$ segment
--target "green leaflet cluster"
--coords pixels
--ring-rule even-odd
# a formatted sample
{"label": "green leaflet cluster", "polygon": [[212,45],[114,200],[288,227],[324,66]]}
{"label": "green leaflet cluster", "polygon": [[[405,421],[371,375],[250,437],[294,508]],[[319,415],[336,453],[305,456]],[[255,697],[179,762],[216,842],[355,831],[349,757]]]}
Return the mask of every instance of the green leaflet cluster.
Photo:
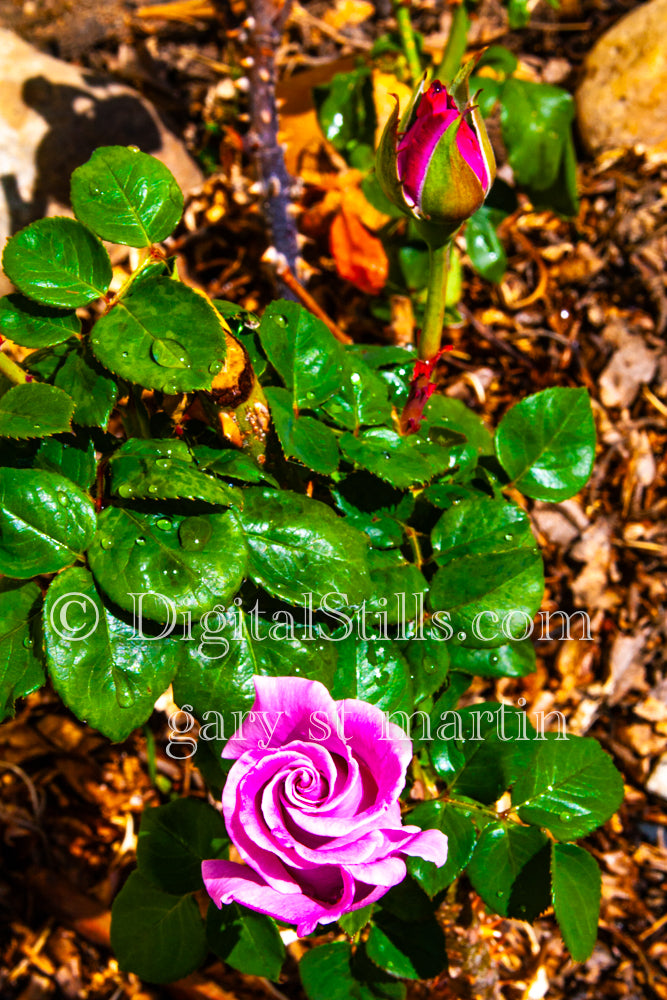
{"label": "green leaflet cluster", "polygon": [[[315,1000],[323,977],[340,984],[340,996],[402,997],[402,979],[437,975],[445,962],[443,935],[433,915],[447,885],[465,869],[489,908],[529,920],[552,901],[572,955],[583,958],[593,946],[600,878],[591,856],[573,843],[605,820],[620,802],[620,778],[595,741],[524,735],[525,718],[514,710],[504,721],[512,740],[496,736],[499,706],[483,706],[482,742],[472,736],[470,710],[448,717],[474,677],[524,676],[534,668],[534,651],[527,630],[543,599],[543,563],[524,510],[506,497],[510,486],[532,499],[559,500],[578,492],[590,474],[596,442],[586,390],[550,388],[515,405],[493,433],[458,400],[432,397],[419,435],[400,437],[394,420],[407,395],[414,355],[406,349],[339,345],[320,321],[292,302],[274,302],[259,321],[230,303],[213,303],[180,282],[174,264],[156,244],[175,229],[183,199],[166,167],[132,148],[100,148],[71,178],[75,219],[42,219],[8,240],[2,264],[19,291],[0,300],[0,335],[31,352],[22,366],[0,358],[0,714],[11,717],[15,702],[49,680],[71,711],[113,740],[121,741],[149,718],[156,698],[173,682],[175,699],[205,725],[215,716],[218,739],[200,740],[197,762],[217,792],[225,781],[218,753],[237,713],[254,701],[253,675],[300,675],[324,682],[336,698],[359,698],[432,727],[431,735],[412,731],[424,767],[446,796],[412,809],[415,824],[440,827],[450,836],[450,858],[444,870],[415,861],[410,877],[370,911],[340,921],[351,940],[315,949],[302,962],[304,989]],[[139,864],[114,906],[113,943],[122,966],[157,982],[185,976],[209,951],[246,972],[278,978],[285,951],[273,921],[234,906],[210,912],[204,926],[192,894],[200,888],[199,861],[227,848],[221,819],[208,805],[188,800],[145,813],[139,835]],[[246,446],[238,449],[215,432],[215,379],[226,367],[230,330],[254,372],[253,393],[270,411],[273,428],[265,444],[251,435],[240,404],[235,412]],[[129,279],[115,291],[104,239],[140,248],[140,262]],[[513,810],[498,816],[492,805],[509,791]],[[201,405],[184,424],[180,418],[194,400]],[[578,893],[576,913],[564,901]]]}

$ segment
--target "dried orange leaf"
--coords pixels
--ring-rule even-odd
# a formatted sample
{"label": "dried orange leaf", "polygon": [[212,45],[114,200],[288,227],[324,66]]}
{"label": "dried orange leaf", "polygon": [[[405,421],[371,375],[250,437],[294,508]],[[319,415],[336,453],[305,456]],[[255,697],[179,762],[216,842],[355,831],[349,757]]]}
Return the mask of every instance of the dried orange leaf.
{"label": "dried orange leaf", "polygon": [[334,218],[330,232],[330,249],[340,276],[368,294],[378,294],[385,285],[388,274],[388,261],[381,241],[366,230],[356,215],[342,208],[340,213]]}

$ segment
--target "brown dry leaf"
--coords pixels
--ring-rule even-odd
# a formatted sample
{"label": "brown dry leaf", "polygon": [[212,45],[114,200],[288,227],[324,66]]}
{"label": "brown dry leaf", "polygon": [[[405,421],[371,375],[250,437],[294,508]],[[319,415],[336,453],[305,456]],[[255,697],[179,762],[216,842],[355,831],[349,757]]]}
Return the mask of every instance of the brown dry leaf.
{"label": "brown dry leaf", "polygon": [[368,294],[378,294],[385,285],[388,274],[388,261],[381,241],[369,232],[354,213],[341,206],[341,210],[335,217],[330,228],[330,249],[340,276]]}
{"label": "brown dry leaf", "polygon": [[324,22],[337,29],[341,29],[347,26],[354,26],[362,23],[374,14],[375,6],[367,0],[338,0],[334,6],[326,10],[323,16]]}
{"label": "brown dry leaf", "polygon": [[217,18],[218,14],[215,4],[209,0],[174,0],[171,2],[140,7],[136,12],[136,16],[142,19],[159,19],[192,24],[199,20],[213,20]]}

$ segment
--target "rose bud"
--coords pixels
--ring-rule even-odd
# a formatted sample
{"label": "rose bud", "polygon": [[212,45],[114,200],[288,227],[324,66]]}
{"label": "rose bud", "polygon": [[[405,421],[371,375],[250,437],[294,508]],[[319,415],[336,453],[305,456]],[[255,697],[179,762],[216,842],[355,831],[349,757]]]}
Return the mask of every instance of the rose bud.
{"label": "rose bud", "polygon": [[484,202],[495,177],[495,162],[492,149],[478,108],[469,102],[467,78],[473,67],[471,61],[458,76],[449,92],[445,84],[435,80],[424,93],[426,78],[422,80],[400,121],[397,106],[386,124],[377,153],[376,168],[381,186],[391,201],[405,213],[426,223],[423,234],[429,243],[444,243]]}

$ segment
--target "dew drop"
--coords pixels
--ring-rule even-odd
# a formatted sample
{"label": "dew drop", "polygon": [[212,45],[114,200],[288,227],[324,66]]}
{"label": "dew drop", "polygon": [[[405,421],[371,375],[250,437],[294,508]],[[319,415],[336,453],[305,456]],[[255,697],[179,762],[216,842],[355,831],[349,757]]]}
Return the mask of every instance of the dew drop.
{"label": "dew drop", "polygon": [[139,153],[140,151],[139,147],[135,145],[130,145],[127,147],[129,151],[135,153]]}
{"label": "dew drop", "polygon": [[562,822],[567,822],[571,821],[573,817],[572,814],[566,811],[564,811],[560,813],[559,817]]}
{"label": "dew drop", "polygon": [[553,785],[551,784],[550,783],[547,787],[547,791],[551,792],[552,790],[553,792]]}
{"label": "dew drop", "polygon": [[424,664],[424,669],[426,673],[433,673],[436,669],[434,664],[432,663],[428,663]]}
{"label": "dew drop", "polygon": [[504,534],[504,539],[507,541],[511,541],[512,539],[512,534],[508,532]]}
{"label": "dew drop", "polygon": [[128,678],[124,671],[117,669],[112,669],[112,675],[116,690],[116,700],[121,708],[129,708],[133,706],[135,702],[135,695]]}
{"label": "dew drop", "polygon": [[498,664],[499,660],[499,656],[496,654],[492,654],[490,657],[490,662],[493,666],[494,665]]}
{"label": "dew drop", "polygon": [[124,358],[130,357],[129,356],[129,352],[127,351],[123,351],[121,356]]}
{"label": "dew drop", "polygon": [[61,506],[67,506],[69,502],[69,497],[64,493],[58,492],[58,501]]}
{"label": "dew drop", "polygon": [[148,493],[153,495],[158,493],[158,487],[153,484],[148,487]]}
{"label": "dew drop", "polygon": [[107,550],[113,547],[114,541],[111,536],[102,536],[100,539],[100,544],[103,550]]}
{"label": "dew drop", "polygon": [[220,371],[223,365],[219,362],[212,362],[208,367],[208,372],[212,375],[217,375]]}
{"label": "dew drop", "polygon": [[360,374],[357,372],[353,372],[350,377],[350,380],[352,383],[356,383],[360,382],[361,378]]}
{"label": "dew drop", "polygon": [[164,384],[163,390],[164,394],[169,395],[174,395],[178,393],[178,388],[174,382],[168,382]]}
{"label": "dew drop", "polygon": [[138,536],[135,541],[137,545],[143,546],[145,544],[146,540],[143,536]]}
{"label": "dew drop", "polygon": [[173,368],[185,368],[190,364],[191,360],[187,350],[184,346],[177,341],[168,338],[163,340],[155,340],[151,346],[151,355],[154,361],[162,367]]}
{"label": "dew drop", "polygon": [[24,638],[24,639],[22,644],[24,648],[29,649],[33,646],[33,640],[28,637]]}
{"label": "dew drop", "polygon": [[199,517],[195,516],[186,518],[179,527],[179,539],[181,547],[187,551],[200,551],[205,547],[211,536],[212,530],[210,522],[206,517]]}
{"label": "dew drop", "polygon": [[260,321],[257,317],[247,314],[244,319],[244,325],[249,329],[253,330],[259,328],[260,324]]}
{"label": "dew drop", "polygon": [[88,189],[90,196],[94,198],[98,197],[101,193],[101,189],[96,185],[91,184]]}
{"label": "dew drop", "polygon": [[172,526],[172,522],[167,518],[161,517],[156,522],[156,526],[159,530],[164,531],[170,530]]}
{"label": "dew drop", "polygon": [[126,484],[122,484],[118,490],[119,495],[124,498],[129,498],[133,495],[133,491],[132,487]]}
{"label": "dew drop", "polygon": [[388,452],[384,452],[383,454],[383,458],[386,460],[390,460],[391,458],[391,454]]}
{"label": "dew drop", "polygon": [[157,469],[164,470],[170,468],[171,462],[167,459],[158,459],[155,464]]}
{"label": "dew drop", "polygon": [[283,314],[279,314],[274,317],[275,324],[281,327],[286,327],[288,322],[287,318]]}

